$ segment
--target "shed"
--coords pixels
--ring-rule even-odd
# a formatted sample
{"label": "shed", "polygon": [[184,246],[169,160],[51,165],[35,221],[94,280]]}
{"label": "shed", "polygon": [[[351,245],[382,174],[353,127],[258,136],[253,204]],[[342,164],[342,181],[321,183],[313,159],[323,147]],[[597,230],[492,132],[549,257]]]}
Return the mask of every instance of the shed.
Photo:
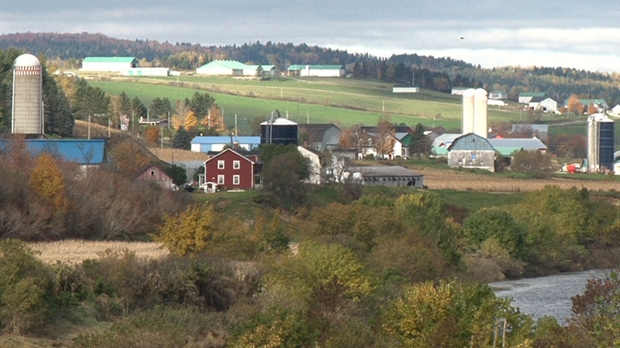
{"label": "shed", "polygon": [[388,186],[401,187],[405,186],[420,188],[424,188],[423,175],[419,173],[400,166],[351,166],[353,167],[348,167],[344,174],[346,180],[347,177],[353,180],[357,180],[364,185],[377,186]]}
{"label": "shed", "polygon": [[240,62],[233,60],[214,60],[196,69],[196,73],[200,75],[218,75],[239,76],[243,76],[246,65]]}
{"label": "shed", "polygon": [[493,172],[495,171],[495,150],[489,140],[473,133],[469,133],[456,138],[448,148],[448,165],[451,167],[474,168],[484,169]]}
{"label": "shed", "polygon": [[138,171],[136,179],[157,184],[166,189],[178,189],[173,180],[162,168],[155,164],[148,164],[143,167]]}

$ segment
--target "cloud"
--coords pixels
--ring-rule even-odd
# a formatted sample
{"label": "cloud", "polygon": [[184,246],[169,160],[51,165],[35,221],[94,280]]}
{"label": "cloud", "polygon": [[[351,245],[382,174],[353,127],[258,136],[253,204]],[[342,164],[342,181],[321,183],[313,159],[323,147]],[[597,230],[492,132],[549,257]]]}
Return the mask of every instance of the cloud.
{"label": "cloud", "polygon": [[235,0],[216,0],[210,1],[188,0],[172,4],[163,0],[135,0],[131,2],[116,0],[103,0],[96,2],[65,0],[61,2],[41,2],[37,0],[0,1],[0,32],[85,32],[102,33],[117,38],[199,43],[205,45],[225,45],[261,41],[302,43],[367,52],[383,56],[402,53],[411,53],[440,55],[459,54],[453,58],[466,60],[475,64],[524,65],[561,65],[607,71],[620,71],[620,9],[614,12],[607,0],[598,0],[568,4],[559,0],[540,1],[524,0],[517,3],[492,0],[479,0],[475,2],[450,1],[392,0],[351,2],[347,1],[317,0],[310,2],[296,2],[288,0],[241,1]]}

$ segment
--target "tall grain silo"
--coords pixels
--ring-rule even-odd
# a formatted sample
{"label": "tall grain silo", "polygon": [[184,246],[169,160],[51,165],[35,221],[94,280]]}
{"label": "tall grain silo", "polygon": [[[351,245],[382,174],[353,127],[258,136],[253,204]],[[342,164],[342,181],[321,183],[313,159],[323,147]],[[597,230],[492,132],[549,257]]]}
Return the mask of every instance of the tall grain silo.
{"label": "tall grain silo", "polygon": [[593,172],[599,172],[604,169],[613,170],[614,166],[614,121],[610,119],[604,114],[593,114],[588,117],[588,149],[587,153],[588,171]]}
{"label": "tall grain silo", "polygon": [[462,134],[468,134],[474,132],[474,101],[475,89],[467,89],[462,96],[463,115],[462,122]]}
{"label": "tall grain silo", "polygon": [[487,117],[488,99],[487,95],[487,91],[481,88],[475,89],[474,98],[474,126],[473,133],[480,136],[484,138],[488,137]]}
{"label": "tall grain silo", "polygon": [[38,59],[33,54],[22,54],[14,61],[13,78],[12,105],[12,133],[25,134],[43,134],[43,118],[42,95],[42,67]]}
{"label": "tall grain silo", "polygon": [[[261,144],[278,144],[287,145],[291,144],[298,145],[299,128],[298,124],[285,118],[280,117],[280,113],[276,110],[273,111],[271,119],[265,122],[261,123]],[[275,113],[277,113],[277,117],[273,118]]]}

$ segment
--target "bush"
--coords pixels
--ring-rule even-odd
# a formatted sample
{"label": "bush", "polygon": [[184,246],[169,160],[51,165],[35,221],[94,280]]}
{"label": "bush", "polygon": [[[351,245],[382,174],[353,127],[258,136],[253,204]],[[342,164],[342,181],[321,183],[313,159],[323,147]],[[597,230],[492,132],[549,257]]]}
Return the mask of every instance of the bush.
{"label": "bush", "polygon": [[35,256],[34,252],[21,241],[7,239],[0,242],[0,324],[4,330],[17,334],[24,333],[45,322],[50,305],[46,300],[51,281],[49,269],[39,260]]}

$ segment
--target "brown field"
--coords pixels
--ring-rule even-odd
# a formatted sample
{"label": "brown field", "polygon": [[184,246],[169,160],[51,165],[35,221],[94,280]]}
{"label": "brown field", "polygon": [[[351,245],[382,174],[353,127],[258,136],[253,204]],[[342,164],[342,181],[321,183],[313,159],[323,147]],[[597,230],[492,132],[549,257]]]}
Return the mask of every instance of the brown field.
{"label": "brown field", "polygon": [[606,191],[613,190],[620,191],[620,181],[616,180],[603,180],[599,181],[591,180],[582,180],[567,178],[556,178],[544,180],[526,179],[515,179],[489,176],[450,170],[426,169],[414,169],[424,175],[424,184],[430,189],[449,189],[461,191],[504,192],[529,192],[543,189],[546,186],[557,186],[563,189],[568,189],[573,187],[582,188],[586,188],[592,191]]}
{"label": "brown field", "polygon": [[76,264],[88,259],[97,259],[106,253],[111,252],[122,252],[125,250],[132,252],[139,258],[159,258],[169,254],[168,250],[164,248],[159,248],[159,245],[153,242],[126,242],[69,240],[67,241],[43,242],[29,244],[30,247],[39,254],[39,258],[43,261],[50,264],[60,263],[71,264]]}

